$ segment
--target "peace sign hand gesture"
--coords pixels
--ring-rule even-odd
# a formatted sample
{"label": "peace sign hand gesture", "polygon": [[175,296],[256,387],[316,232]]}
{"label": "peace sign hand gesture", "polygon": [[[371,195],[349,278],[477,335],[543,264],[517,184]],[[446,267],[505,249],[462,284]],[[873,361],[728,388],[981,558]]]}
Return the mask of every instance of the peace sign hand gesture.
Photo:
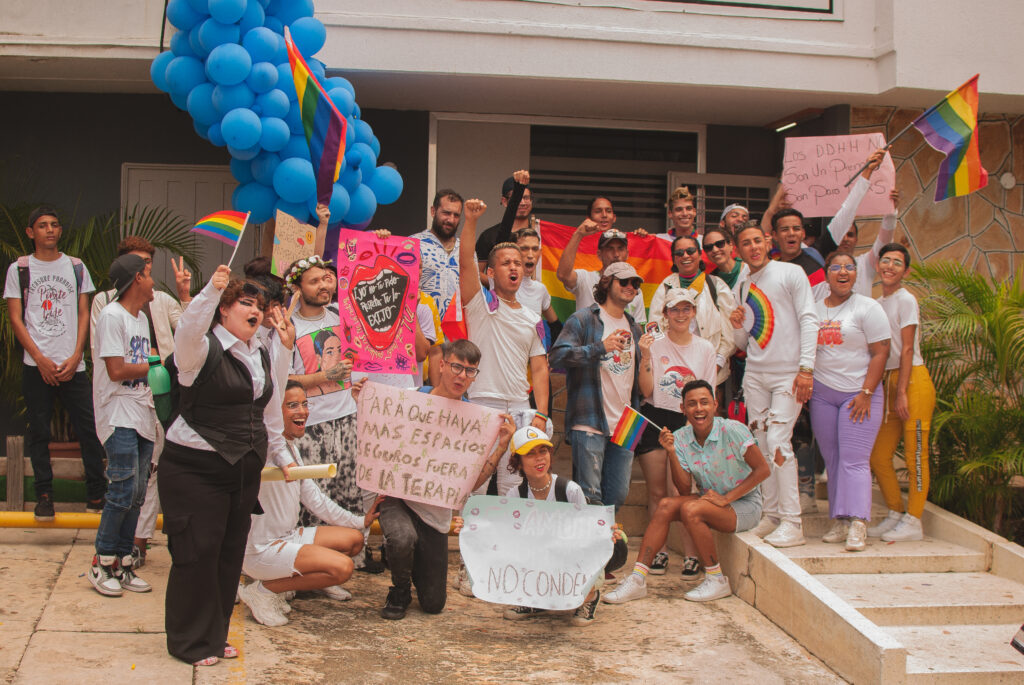
{"label": "peace sign hand gesture", "polygon": [[174,274],[178,297],[182,304],[187,304],[191,299],[191,272],[186,268],[183,257],[180,257],[177,264],[172,256],[171,264]]}

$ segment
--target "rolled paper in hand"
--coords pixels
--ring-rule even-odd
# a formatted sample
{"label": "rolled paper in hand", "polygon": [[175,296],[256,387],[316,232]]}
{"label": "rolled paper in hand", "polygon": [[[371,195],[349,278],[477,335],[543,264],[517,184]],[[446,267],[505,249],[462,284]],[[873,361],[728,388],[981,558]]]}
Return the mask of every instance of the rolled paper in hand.
{"label": "rolled paper in hand", "polygon": [[[337,473],[337,465],[333,463],[328,464],[323,464],[291,467],[289,475],[292,480],[307,479],[318,479],[335,477]],[[261,481],[285,481],[284,472],[280,467],[268,466],[263,468],[261,475]]]}

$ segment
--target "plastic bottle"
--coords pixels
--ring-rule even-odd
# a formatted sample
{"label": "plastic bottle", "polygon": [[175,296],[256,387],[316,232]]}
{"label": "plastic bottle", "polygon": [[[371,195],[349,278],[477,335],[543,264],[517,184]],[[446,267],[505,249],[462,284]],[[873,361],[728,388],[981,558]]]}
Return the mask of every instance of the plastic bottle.
{"label": "plastic bottle", "polygon": [[148,361],[150,366],[147,377],[149,385],[153,395],[154,403],[158,419],[162,422],[166,421],[171,415],[173,409],[170,392],[171,388],[171,381],[169,373],[162,363],[159,355],[150,355]]}

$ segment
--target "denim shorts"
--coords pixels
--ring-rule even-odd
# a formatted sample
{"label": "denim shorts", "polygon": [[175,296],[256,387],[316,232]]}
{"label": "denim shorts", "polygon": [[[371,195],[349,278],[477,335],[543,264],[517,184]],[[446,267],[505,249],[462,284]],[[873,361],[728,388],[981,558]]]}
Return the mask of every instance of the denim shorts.
{"label": "denim shorts", "polygon": [[762,516],[762,497],[759,485],[752,491],[730,504],[734,511],[737,519],[735,532],[738,533],[754,528],[759,522]]}

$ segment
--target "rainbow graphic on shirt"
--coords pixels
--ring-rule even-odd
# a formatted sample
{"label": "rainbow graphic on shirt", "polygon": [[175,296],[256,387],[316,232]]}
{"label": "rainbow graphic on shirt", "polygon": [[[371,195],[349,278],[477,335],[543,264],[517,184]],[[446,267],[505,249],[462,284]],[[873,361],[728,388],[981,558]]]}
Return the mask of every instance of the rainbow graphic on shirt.
{"label": "rainbow graphic on shirt", "polygon": [[760,348],[764,349],[772,338],[775,322],[774,310],[770,301],[762,290],[755,284],[751,282],[746,298],[745,303],[750,309],[753,315],[753,324],[748,332]]}

